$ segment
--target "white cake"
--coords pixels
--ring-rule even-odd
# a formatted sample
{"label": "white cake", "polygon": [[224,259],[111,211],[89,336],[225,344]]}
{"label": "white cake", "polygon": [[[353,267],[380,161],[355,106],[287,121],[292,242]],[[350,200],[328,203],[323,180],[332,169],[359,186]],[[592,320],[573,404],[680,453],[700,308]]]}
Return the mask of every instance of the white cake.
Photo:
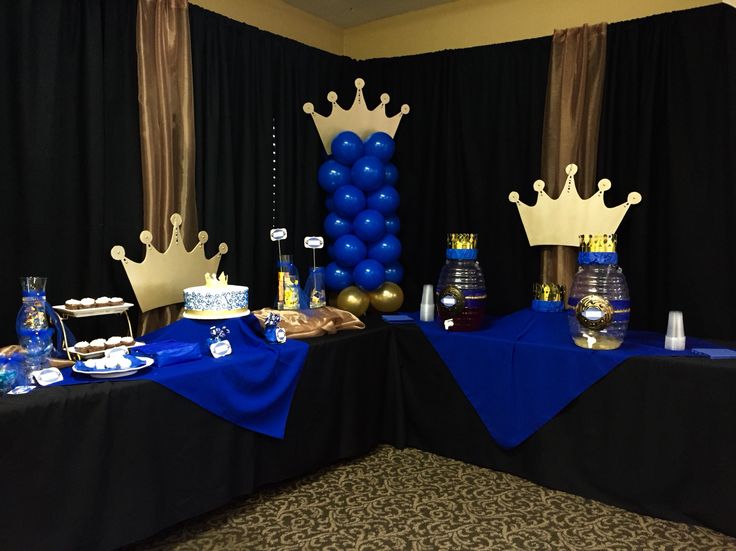
{"label": "white cake", "polygon": [[248,286],[227,285],[216,287],[203,285],[184,289],[184,318],[219,319],[243,316],[248,314]]}

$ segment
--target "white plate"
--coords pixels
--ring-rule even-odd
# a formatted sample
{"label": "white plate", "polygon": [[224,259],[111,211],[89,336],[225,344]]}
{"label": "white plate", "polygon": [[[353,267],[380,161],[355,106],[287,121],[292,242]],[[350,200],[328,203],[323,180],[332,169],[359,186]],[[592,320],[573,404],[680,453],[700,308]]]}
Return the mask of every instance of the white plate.
{"label": "white plate", "polygon": [[[91,359],[96,358],[103,357],[105,353],[105,350],[95,351],[85,353],[77,352],[74,346],[67,349],[70,353],[76,355],[82,359]],[[143,342],[136,341],[134,345],[129,346],[126,348],[132,349],[132,348],[145,345],[145,343]],[[120,346],[125,346],[121,344]]]}
{"label": "white plate", "polygon": [[83,370],[76,369],[76,364],[72,366],[72,370],[77,373],[88,375],[94,378],[114,378],[123,377],[134,374],[136,372],[152,365],[154,361],[152,358],[142,357],[136,357],[139,359],[144,361],[144,365],[135,367],[116,369],[94,370],[85,369]]}
{"label": "white plate", "polygon": [[250,314],[250,310],[246,309],[244,312],[230,313],[220,313],[213,315],[202,314],[198,314],[194,312],[190,312],[184,311],[183,316],[184,318],[206,320],[212,320],[229,319],[242,317],[246,316]]}
{"label": "white plate", "polygon": [[55,305],[53,307],[57,312],[66,316],[79,318],[92,316],[121,313],[135,305],[131,303],[126,302],[121,305],[102,307],[96,307],[80,309],[70,310],[65,307],[65,305]]}

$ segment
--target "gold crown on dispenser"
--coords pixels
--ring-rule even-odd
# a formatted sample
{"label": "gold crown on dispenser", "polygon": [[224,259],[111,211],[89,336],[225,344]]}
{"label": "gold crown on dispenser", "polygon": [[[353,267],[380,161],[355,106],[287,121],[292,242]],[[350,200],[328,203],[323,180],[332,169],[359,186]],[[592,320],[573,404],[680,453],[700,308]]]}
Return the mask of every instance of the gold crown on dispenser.
{"label": "gold crown on dispenser", "polygon": [[565,289],[564,285],[553,283],[536,283],[533,287],[533,291],[534,299],[542,301],[564,301]]}
{"label": "gold crown on dispenser", "polygon": [[580,244],[580,251],[583,252],[599,253],[604,252],[616,252],[616,248],[617,238],[616,234],[588,234],[579,236]]}
{"label": "gold crown on dispenser", "polygon": [[478,234],[470,233],[449,233],[447,239],[447,244],[449,249],[476,249]]}

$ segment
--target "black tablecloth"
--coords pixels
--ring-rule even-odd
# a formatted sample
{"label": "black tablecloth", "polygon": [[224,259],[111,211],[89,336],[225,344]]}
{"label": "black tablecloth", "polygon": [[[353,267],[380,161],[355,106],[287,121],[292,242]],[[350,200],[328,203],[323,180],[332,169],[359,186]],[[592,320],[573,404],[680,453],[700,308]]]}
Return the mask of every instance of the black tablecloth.
{"label": "black tablecloth", "polygon": [[697,522],[736,536],[736,477],[733,466],[736,450],[732,429],[736,423],[736,361],[711,362],[694,358],[646,358],[629,360],[589,390],[521,446],[507,451],[494,444],[479,418],[417,326],[389,326],[371,319],[366,330],[310,340],[310,349],[294,399],[284,440],[272,439],[235,426],[161,386],[147,381],[118,381],[38,390],[26,396],[0,398],[0,485],[0,549],[108,549],[150,536],[163,528],[225,504],[263,485],[303,475],[341,459],[364,455],[380,442],[414,447],[520,475],[535,482],[665,518]]}

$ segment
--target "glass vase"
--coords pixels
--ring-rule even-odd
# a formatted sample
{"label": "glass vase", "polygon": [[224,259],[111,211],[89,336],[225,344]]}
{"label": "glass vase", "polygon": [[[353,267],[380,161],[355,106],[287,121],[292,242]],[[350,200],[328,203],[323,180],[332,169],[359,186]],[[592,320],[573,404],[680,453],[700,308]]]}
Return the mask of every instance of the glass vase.
{"label": "glass vase", "polygon": [[282,310],[300,310],[300,305],[299,272],[295,265],[291,254],[282,254],[278,263],[278,286],[277,309]]}
{"label": "glass vase", "polygon": [[449,234],[445,265],[441,269],[436,288],[436,301],[439,320],[448,331],[471,331],[479,329],[482,325],[485,316],[486,302],[486,289],[483,273],[477,258],[477,234]]}
{"label": "glass vase", "polygon": [[326,304],[325,277],[324,267],[310,267],[310,272],[306,282],[305,289],[308,299],[309,308],[314,309],[324,307]]}
{"label": "glass vase", "polygon": [[581,236],[581,250],[578,257],[579,267],[574,277],[568,303],[571,308],[568,312],[569,329],[575,344],[583,348],[598,350],[609,350],[616,349],[623,343],[628,326],[630,314],[630,302],[627,281],[618,263],[616,251],[616,235],[603,235]]}
{"label": "glass vase", "polygon": [[52,349],[52,329],[49,322],[49,307],[46,301],[45,289],[47,278],[34,276],[20,278],[22,293],[22,303],[16,319],[16,330],[23,357],[23,366],[17,376],[16,383],[19,386],[32,384],[31,374],[35,371],[49,367],[49,359]]}

